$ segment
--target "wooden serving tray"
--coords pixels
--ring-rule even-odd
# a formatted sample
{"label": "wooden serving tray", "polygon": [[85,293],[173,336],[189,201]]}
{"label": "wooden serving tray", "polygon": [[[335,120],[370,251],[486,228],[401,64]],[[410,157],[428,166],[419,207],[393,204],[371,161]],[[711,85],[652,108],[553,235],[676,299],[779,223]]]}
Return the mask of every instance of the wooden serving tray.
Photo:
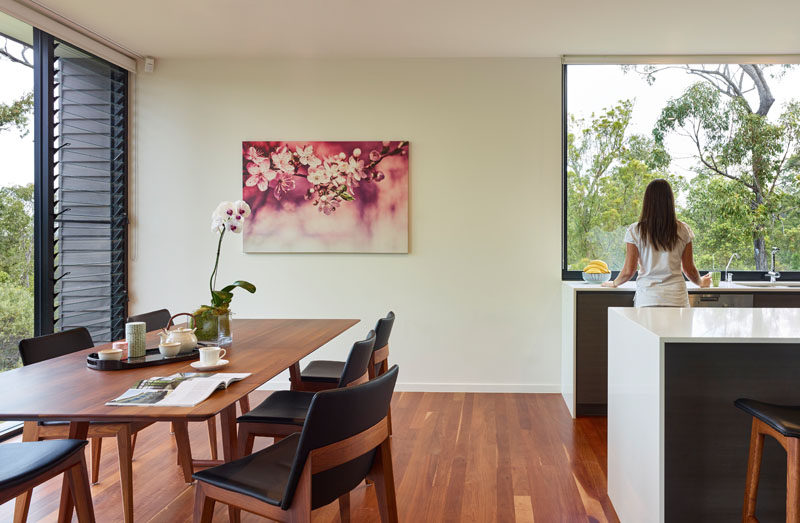
{"label": "wooden serving tray", "polygon": [[152,366],[157,366],[177,362],[199,359],[199,352],[197,347],[190,352],[167,358],[161,355],[158,348],[151,348],[146,350],[145,356],[136,358],[125,358],[121,360],[100,360],[97,353],[90,353],[87,357],[87,365],[90,369],[106,371],[109,370],[122,370]]}

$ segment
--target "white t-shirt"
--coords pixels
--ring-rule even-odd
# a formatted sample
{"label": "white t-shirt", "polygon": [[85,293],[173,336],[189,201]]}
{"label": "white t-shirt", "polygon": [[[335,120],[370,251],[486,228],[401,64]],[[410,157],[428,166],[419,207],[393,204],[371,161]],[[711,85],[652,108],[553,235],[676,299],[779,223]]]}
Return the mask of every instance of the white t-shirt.
{"label": "white t-shirt", "polygon": [[639,249],[639,270],[636,282],[637,286],[634,301],[636,307],[664,306],[681,307],[689,307],[688,294],[681,267],[681,261],[682,255],[687,245],[692,242],[694,235],[689,226],[679,220],[678,225],[678,240],[671,251],[656,250],[650,243],[643,244],[638,231],[637,222],[628,227],[625,237],[625,242],[633,244]]}

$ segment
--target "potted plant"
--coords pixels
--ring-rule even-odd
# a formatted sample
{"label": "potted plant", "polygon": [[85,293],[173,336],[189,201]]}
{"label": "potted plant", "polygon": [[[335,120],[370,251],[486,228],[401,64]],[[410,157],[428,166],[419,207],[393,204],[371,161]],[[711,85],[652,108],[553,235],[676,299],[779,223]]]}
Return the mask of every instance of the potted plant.
{"label": "potted plant", "polygon": [[237,287],[254,294],[257,288],[251,283],[242,280],[238,280],[216,291],[216,281],[223,238],[228,231],[237,234],[241,233],[244,223],[251,213],[251,209],[246,202],[240,200],[235,202],[224,201],[220,203],[212,214],[212,231],[219,234],[219,238],[214,267],[210,277],[209,286],[211,297],[211,304],[199,307],[193,314],[193,325],[196,329],[197,338],[201,341],[211,341],[221,346],[230,344],[232,340],[230,303],[233,297],[233,292]]}

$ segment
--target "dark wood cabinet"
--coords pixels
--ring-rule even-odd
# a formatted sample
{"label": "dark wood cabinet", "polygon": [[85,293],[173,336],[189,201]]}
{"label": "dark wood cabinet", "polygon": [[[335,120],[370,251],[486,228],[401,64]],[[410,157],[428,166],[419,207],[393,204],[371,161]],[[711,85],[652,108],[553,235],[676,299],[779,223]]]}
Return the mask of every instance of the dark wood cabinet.
{"label": "dark wood cabinet", "polygon": [[576,416],[606,415],[607,411],[608,314],[609,307],[633,307],[634,292],[578,292],[576,298],[576,338],[575,342],[576,388]]}
{"label": "dark wood cabinet", "polygon": [[757,308],[800,308],[800,293],[796,292],[776,292],[758,292],[754,293],[753,306]]}

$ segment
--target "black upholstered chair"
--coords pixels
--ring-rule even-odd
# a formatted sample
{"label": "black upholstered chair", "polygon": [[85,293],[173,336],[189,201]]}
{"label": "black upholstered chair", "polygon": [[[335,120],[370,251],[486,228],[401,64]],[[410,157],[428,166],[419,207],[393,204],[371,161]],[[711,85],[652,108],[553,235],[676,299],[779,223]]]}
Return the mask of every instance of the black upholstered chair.
{"label": "black upholstered chair", "polygon": [[757,522],[755,515],[759,476],[765,435],[771,436],[786,450],[787,458],[786,522],[800,523],[800,406],[785,406],[761,402],[750,399],[737,399],[733,404],[753,417],[752,423],[742,522]]}
{"label": "black upholstered chair", "polygon": [[[93,523],[95,519],[85,460],[83,450],[87,442],[83,440],[60,439],[48,441],[0,444],[0,505],[62,473],[66,474],[70,490],[80,523],[88,522]],[[25,522],[27,517],[15,518],[14,521]]]}
{"label": "black upholstered chair", "polygon": [[[87,329],[81,327],[43,336],[20,340],[18,348],[24,366],[33,364],[93,347],[93,341]],[[153,422],[102,423],[89,424],[88,437],[91,441],[92,455],[91,478],[92,483],[97,483],[102,445],[102,437],[116,437],[118,445],[120,470],[124,471],[130,468],[136,440],[136,434]],[[23,431],[23,440],[27,442],[67,438],[69,434],[69,423],[65,421],[43,422],[25,421]],[[132,509],[132,501],[130,497],[132,490],[130,474],[121,474],[121,484],[123,496],[123,506],[126,513]],[[26,492],[18,497],[15,510],[24,521],[29,509],[31,492]]]}
{"label": "black upholstered chair", "polygon": [[[337,388],[345,363],[340,361],[314,360],[301,371],[298,383],[292,382],[292,390],[316,391]],[[379,319],[375,327],[376,339],[370,370],[369,378],[373,378],[388,369],[388,355],[389,351],[388,342],[396,315],[390,311],[386,317]]]}
{"label": "black upholstered chair", "polygon": [[194,522],[210,522],[216,501],[228,504],[231,520],[237,521],[241,509],[279,521],[310,521],[312,510],[339,499],[341,521],[349,521],[349,492],[367,477],[373,482],[377,496],[381,519],[384,523],[398,521],[387,414],[399,368],[394,366],[381,376],[360,385],[320,392],[314,395],[302,430],[263,450],[231,462],[196,473],[193,477],[197,480]]}
{"label": "black upholstered chair", "polygon": [[[314,392],[302,391],[277,391],[268,396],[261,404],[237,419],[239,446],[243,455],[251,454],[255,436],[272,437],[277,440],[299,431],[305,422],[309,407],[313,400]],[[357,385],[368,381],[368,369],[377,334],[371,330],[365,340],[354,343],[337,382],[338,388]]]}
{"label": "black upholstered chair", "polygon": [[136,315],[129,316],[126,322],[144,322],[146,325],[146,332],[155,331],[172,326],[171,315],[168,309],[162,309]]}

